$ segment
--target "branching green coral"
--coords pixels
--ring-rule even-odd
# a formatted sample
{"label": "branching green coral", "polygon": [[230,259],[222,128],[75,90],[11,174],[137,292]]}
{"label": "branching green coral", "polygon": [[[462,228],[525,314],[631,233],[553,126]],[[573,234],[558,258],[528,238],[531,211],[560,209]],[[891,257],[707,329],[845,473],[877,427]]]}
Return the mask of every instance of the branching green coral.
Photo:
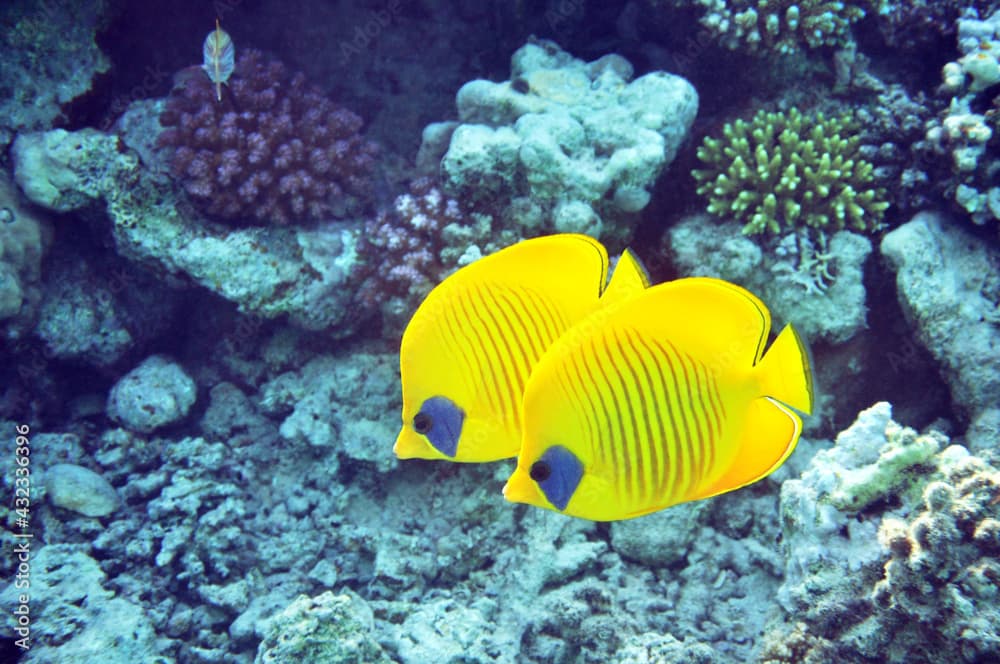
{"label": "branching green coral", "polygon": [[859,137],[851,131],[854,125],[849,114],[828,119],[821,114],[809,118],[793,108],[786,113],[758,112],[749,123],[741,119],[724,126],[722,138],[706,137],[696,154],[708,168],[691,171],[698,184],[697,192],[709,198],[708,211],[717,216],[735,218],[745,223],[744,234],[777,233],[803,226],[836,230],[848,227],[859,230],[876,230],[888,205],[882,189],[873,186],[873,165],[859,156]]}

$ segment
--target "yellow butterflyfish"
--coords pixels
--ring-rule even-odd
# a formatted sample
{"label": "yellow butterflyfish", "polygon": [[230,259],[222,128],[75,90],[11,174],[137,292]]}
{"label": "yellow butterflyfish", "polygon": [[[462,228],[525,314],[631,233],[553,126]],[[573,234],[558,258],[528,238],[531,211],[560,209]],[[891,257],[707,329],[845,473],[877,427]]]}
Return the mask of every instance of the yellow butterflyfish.
{"label": "yellow butterflyfish", "polygon": [[400,352],[400,367],[403,395],[402,428],[393,448],[399,458],[422,458],[469,462],[491,461],[516,456],[521,440],[521,401],[525,384],[538,360],[569,327],[589,316],[602,302],[622,302],[649,285],[641,266],[627,251],[607,285],[608,255],[602,243],[583,235],[563,234],[525,240],[461,268],[433,289],[420,305],[403,333]]}
{"label": "yellow butterflyfish", "polygon": [[796,410],[809,414],[813,403],[812,374],[807,350],[790,324],[783,329],[765,353],[770,327],[770,312],[756,296],[734,284],[711,278],[687,278],[657,285],[596,312],[561,337],[538,363],[525,388],[522,417],[523,436],[516,469],[504,487],[505,498],[597,521],[629,519],[674,505],[731,491],[760,480],[778,468],[793,451],[803,426]]}

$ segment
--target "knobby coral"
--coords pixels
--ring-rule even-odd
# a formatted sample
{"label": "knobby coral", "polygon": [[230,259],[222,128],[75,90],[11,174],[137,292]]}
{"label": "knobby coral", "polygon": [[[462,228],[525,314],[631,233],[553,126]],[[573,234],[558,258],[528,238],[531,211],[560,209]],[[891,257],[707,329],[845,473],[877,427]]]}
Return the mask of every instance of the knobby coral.
{"label": "knobby coral", "polygon": [[362,279],[355,299],[362,309],[380,311],[383,334],[387,336],[399,335],[410,316],[432,287],[457,268],[521,239],[515,230],[494,224],[494,214],[447,196],[433,179],[421,176],[410,183],[410,191],[397,197],[391,209],[380,210],[366,225],[357,250],[363,264],[356,272]]}
{"label": "knobby coral", "polygon": [[849,115],[827,118],[822,113],[810,118],[794,108],[785,113],[760,111],[749,122],[739,119],[724,126],[722,138],[707,137],[696,153],[707,168],[692,170],[698,193],[709,198],[708,211],[720,217],[732,217],[745,223],[744,234],[776,233],[802,226],[834,230],[848,227],[859,230],[873,230],[879,227],[888,204],[883,190],[874,185],[873,165],[859,156],[859,135],[852,132],[853,120]]}
{"label": "knobby coral", "polygon": [[363,202],[370,196],[371,173],[375,164],[376,146],[360,136],[361,117],[332,103],[300,73],[291,75],[283,64],[249,48],[238,57],[233,74],[218,101],[216,87],[199,67],[183,71],[159,120],[167,128],[159,138],[159,145],[171,147],[170,162],[172,171],[197,206],[205,212],[223,220],[282,224],[340,214],[354,203]]}
{"label": "knobby coral", "polygon": [[672,4],[679,6],[694,5],[704,8],[705,12],[699,22],[726,48],[754,53],[793,53],[803,46],[811,48],[842,45],[851,39],[850,26],[865,16],[865,5],[875,5],[875,10],[880,8],[881,0],[854,2],[818,0],[670,0]]}

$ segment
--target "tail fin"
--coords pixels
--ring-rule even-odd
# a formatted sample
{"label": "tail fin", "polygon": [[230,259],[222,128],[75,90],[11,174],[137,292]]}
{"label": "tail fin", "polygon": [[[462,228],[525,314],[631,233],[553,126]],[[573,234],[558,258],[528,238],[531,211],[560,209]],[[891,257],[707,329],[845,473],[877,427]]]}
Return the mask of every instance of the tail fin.
{"label": "tail fin", "polygon": [[811,414],[814,400],[812,369],[808,349],[790,323],[783,329],[758,363],[764,395],[770,397],[806,414]]}

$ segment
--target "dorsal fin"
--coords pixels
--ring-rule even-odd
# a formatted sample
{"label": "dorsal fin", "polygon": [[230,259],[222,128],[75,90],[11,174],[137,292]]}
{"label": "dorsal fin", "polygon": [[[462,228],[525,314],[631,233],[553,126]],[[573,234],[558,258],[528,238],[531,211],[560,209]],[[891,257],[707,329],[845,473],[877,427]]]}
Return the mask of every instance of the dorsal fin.
{"label": "dorsal fin", "polygon": [[645,290],[649,285],[649,279],[647,271],[640,261],[631,250],[625,249],[619,259],[611,277],[610,282],[601,297],[601,306],[610,306],[627,299]]}

